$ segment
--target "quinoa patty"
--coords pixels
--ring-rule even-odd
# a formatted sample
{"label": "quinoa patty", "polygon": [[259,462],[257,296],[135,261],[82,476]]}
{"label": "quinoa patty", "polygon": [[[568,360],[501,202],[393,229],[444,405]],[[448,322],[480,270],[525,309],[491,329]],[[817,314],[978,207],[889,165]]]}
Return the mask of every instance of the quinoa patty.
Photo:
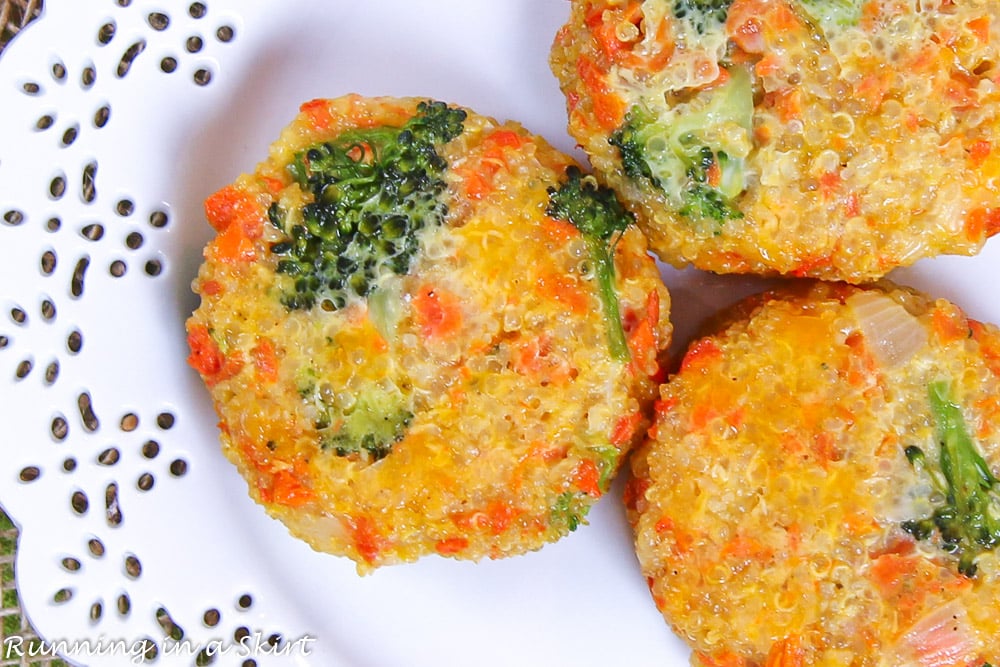
{"label": "quinoa patty", "polygon": [[[187,324],[192,366],[202,375],[218,412],[223,450],[247,480],[251,496],[317,550],[349,556],[361,571],[434,553],[464,559],[496,558],[534,550],[575,530],[604,491],[645,423],[670,335],[669,297],[643,237],[619,203],[565,156],[515,123],[500,124],[471,111],[428,100],[348,97],[307,102],[256,169],[208,198],[205,213],[218,234],[207,244],[204,263],[193,285],[202,302]],[[586,226],[595,219],[614,224],[606,229]]]}
{"label": "quinoa patty", "polygon": [[596,171],[637,214],[652,248],[665,261],[722,273],[780,274],[864,282],[922,258],[942,254],[975,254],[1000,227],[1000,5],[990,0],[915,3],[881,0],[573,0],[570,19],[555,38],[550,61],[567,99],[570,132],[587,152]]}
{"label": "quinoa patty", "polygon": [[886,283],[867,288],[809,281],[752,298],[741,305],[716,332],[692,343],[678,371],[662,388],[649,438],[633,455],[625,498],[642,569],[663,616],[694,651],[694,665],[982,665],[1000,658],[1000,488],[1000,329],[968,319],[956,305]]}

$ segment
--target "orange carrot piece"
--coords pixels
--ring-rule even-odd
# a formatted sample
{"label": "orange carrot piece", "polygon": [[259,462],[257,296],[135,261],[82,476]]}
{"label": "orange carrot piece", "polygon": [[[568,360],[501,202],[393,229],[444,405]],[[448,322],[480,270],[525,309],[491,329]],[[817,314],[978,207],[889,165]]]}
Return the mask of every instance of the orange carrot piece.
{"label": "orange carrot piece", "polygon": [[219,232],[212,245],[216,258],[227,263],[235,263],[243,261],[252,261],[255,257],[255,240],[262,236],[266,211],[252,194],[231,185],[221,189],[206,199],[204,206],[206,216],[210,224]]}
{"label": "orange carrot piece", "polygon": [[277,471],[273,476],[271,484],[271,496],[274,503],[289,507],[300,507],[316,499],[312,489],[305,485],[302,480],[295,472],[283,469]]}
{"label": "orange carrot piece", "polygon": [[968,337],[970,333],[970,328],[967,320],[961,312],[961,311],[938,307],[932,312],[932,328],[941,343],[945,344]]}
{"label": "orange carrot piece", "polygon": [[278,362],[275,347],[273,341],[268,338],[263,338],[253,350],[256,375],[258,381],[265,383],[273,383],[277,381],[278,377]]}
{"label": "orange carrot piece", "polygon": [[990,40],[990,35],[991,19],[990,15],[986,15],[968,22],[966,25],[977,39],[984,45],[989,44]]}
{"label": "orange carrot piece", "polygon": [[452,537],[444,539],[438,541],[435,546],[435,550],[442,555],[453,555],[462,552],[468,547],[469,543],[468,539],[461,537]]}
{"label": "orange carrot piece", "polygon": [[389,545],[387,539],[379,533],[373,521],[368,516],[347,517],[346,522],[353,539],[356,550],[365,562],[371,564],[376,561],[381,551]]}
{"label": "orange carrot piece", "polygon": [[619,448],[631,442],[639,426],[642,422],[642,414],[637,411],[620,417],[614,427],[610,439],[611,444]]}
{"label": "orange carrot piece", "polygon": [[710,338],[705,337],[699,340],[689,347],[681,363],[680,369],[681,373],[690,370],[702,370],[706,366],[721,356],[722,352],[715,342]]}
{"label": "orange carrot piece", "polygon": [[224,358],[216,343],[212,338],[206,326],[202,325],[194,325],[189,332],[187,339],[191,351],[187,361],[190,366],[203,376],[213,376],[221,370]]}
{"label": "orange carrot piece", "polygon": [[585,493],[593,497],[599,497],[603,494],[599,484],[600,477],[600,473],[594,461],[589,459],[583,459],[574,470],[573,481],[576,487]]}
{"label": "orange carrot piece", "polygon": [[605,75],[592,59],[584,55],[577,60],[577,72],[591,96],[595,116],[600,126],[607,130],[614,130],[620,125],[624,118],[625,112],[625,105],[622,99],[613,92],[605,79]]}
{"label": "orange carrot piece", "polygon": [[412,299],[417,324],[427,338],[445,338],[457,332],[462,327],[462,314],[460,302],[455,295],[442,289],[424,285]]}
{"label": "orange carrot piece", "polygon": [[553,273],[539,276],[536,284],[539,292],[543,297],[565,306],[571,313],[581,314],[587,311],[588,301],[587,296],[583,291],[578,281],[569,275]]}
{"label": "orange carrot piece", "polygon": [[796,635],[789,635],[773,644],[764,663],[764,667],[802,667],[805,660],[805,654],[801,643],[801,639]]}
{"label": "orange carrot piece", "polygon": [[207,280],[200,284],[200,292],[205,295],[214,296],[221,294],[223,291],[223,286],[217,280]]}
{"label": "orange carrot piece", "polygon": [[315,99],[303,103],[300,107],[300,112],[305,113],[315,129],[324,130],[329,129],[334,120],[329,108],[329,104],[327,100],[323,99]]}
{"label": "orange carrot piece", "polygon": [[578,228],[571,223],[565,220],[545,217],[541,229],[545,236],[554,243],[560,246],[565,244],[571,239],[579,237],[581,233]]}
{"label": "orange carrot piece", "polygon": [[1000,207],[995,208],[991,207],[979,207],[972,210],[967,214],[965,226],[966,236],[973,240],[981,240],[994,235],[1000,232]]}
{"label": "orange carrot piece", "polygon": [[746,659],[742,656],[730,651],[723,652],[711,655],[700,652],[696,653],[697,660],[705,667],[744,667],[747,663]]}

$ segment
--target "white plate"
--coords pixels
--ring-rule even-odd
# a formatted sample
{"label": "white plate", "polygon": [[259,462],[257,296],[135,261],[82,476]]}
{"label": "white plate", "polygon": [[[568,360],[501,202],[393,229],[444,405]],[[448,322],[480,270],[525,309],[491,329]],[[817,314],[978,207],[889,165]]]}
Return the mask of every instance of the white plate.
{"label": "white plate", "polygon": [[[657,614],[638,569],[616,487],[575,534],[532,555],[478,565],[434,558],[357,577],[352,562],[312,552],[248,499],[245,484],[221,455],[207,394],[186,362],[183,322],[197,303],[189,288],[210,231],[200,211],[203,198],[255,164],[304,100],[348,94],[431,96],[521,122],[567,152],[575,149],[565,130],[563,99],[547,65],[548,47],[570,9],[566,0],[372,0],[361,2],[211,0],[180,2],[45,0],[45,15],[17,38],[0,61],[0,307],[0,411],[0,500],[22,529],[16,567],[22,602],[40,633],[75,664],[132,665],[143,637],[157,643],[159,665],[192,665],[198,651],[219,652],[213,664],[380,666],[685,665],[689,653]],[[947,258],[897,273],[894,278],[956,301],[979,319],[1000,321],[1000,308],[982,287],[1000,276],[996,243],[978,258]],[[756,281],[663,269],[673,295],[678,344],[690,337],[702,318],[761,286]],[[98,422],[90,425],[80,405],[89,399]],[[170,643],[171,621],[183,629],[183,642]],[[283,637],[276,650],[256,645],[275,634]],[[121,61],[134,45],[143,46],[127,68]]]}

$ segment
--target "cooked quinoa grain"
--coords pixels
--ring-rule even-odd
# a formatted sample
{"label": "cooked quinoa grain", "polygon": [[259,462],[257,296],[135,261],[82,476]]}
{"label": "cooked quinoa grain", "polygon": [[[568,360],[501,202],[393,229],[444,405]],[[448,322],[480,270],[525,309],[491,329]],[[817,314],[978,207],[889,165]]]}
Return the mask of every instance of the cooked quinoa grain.
{"label": "cooked quinoa grain", "polygon": [[[207,244],[204,263],[193,285],[202,302],[187,324],[192,366],[202,375],[218,412],[223,450],[247,480],[251,496],[317,550],[349,556],[362,571],[435,553],[462,559],[498,558],[540,548],[576,529],[606,490],[634,439],[648,425],[644,416],[656,393],[662,355],[670,340],[669,297],[643,239],[625,210],[567,157],[514,123],[505,124],[441,102],[352,96],[306,103],[255,171],[207,198],[206,215],[218,234]],[[616,225],[600,240],[563,204],[565,192]]]}
{"label": "cooked quinoa grain", "polygon": [[648,440],[634,452],[625,496],[640,563],[658,609],[676,632],[692,646],[694,665],[879,665],[982,665],[1000,658],[1000,480],[1000,330],[967,318],[956,305],[886,283],[864,288],[808,281],[748,299],[712,333],[692,343],[678,370],[662,388]]}
{"label": "cooked quinoa grain", "polygon": [[597,173],[619,192],[636,213],[654,251],[666,262],[724,273],[780,274],[864,282],[922,258],[942,254],[974,254],[1000,227],[1000,50],[1000,5],[989,0],[929,2],[802,0],[573,0],[571,16],[554,41],[551,63],[567,99],[570,132],[588,153]]}

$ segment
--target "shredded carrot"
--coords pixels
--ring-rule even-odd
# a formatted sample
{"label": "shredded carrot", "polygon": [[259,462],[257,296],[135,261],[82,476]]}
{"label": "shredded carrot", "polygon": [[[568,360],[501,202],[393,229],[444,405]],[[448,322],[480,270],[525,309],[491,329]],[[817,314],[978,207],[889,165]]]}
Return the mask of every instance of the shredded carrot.
{"label": "shredded carrot", "polygon": [[783,57],[776,53],[766,53],[754,66],[755,73],[760,77],[767,77],[779,75],[785,66]]}
{"label": "shredded carrot", "polygon": [[203,376],[210,376],[219,372],[223,364],[223,356],[205,325],[194,325],[188,333],[188,342],[191,352],[187,360],[188,364]]}
{"label": "shredded carrot", "polygon": [[588,298],[577,279],[570,275],[554,273],[539,276],[536,282],[538,293],[548,300],[554,301],[564,306],[570,313],[581,314],[587,312]]}
{"label": "shredded carrot", "polygon": [[511,506],[508,500],[501,500],[497,499],[489,502],[485,508],[452,514],[450,518],[455,525],[467,530],[476,529],[485,529],[494,535],[499,535],[507,530],[519,516],[525,512]]}
{"label": "shredded carrot", "polygon": [[[483,170],[471,167],[457,167],[452,171],[460,177],[465,195],[468,199],[479,201],[489,195],[494,189],[491,180],[493,173],[487,173]],[[476,166],[481,168],[481,164]]]}
{"label": "shredded carrot", "polygon": [[692,409],[690,419],[690,428],[694,431],[701,431],[705,429],[711,421],[720,415],[716,407],[709,402],[704,402],[696,404]]}
{"label": "shredded carrot", "polygon": [[516,131],[505,129],[498,129],[486,136],[480,145],[470,157],[468,164],[456,167],[453,171],[460,177],[466,196],[474,200],[481,200],[495,190],[494,180],[497,174],[508,166],[505,150],[521,148],[528,140]]}
{"label": "shredded carrot", "polygon": [[657,359],[658,348],[656,335],[653,327],[648,320],[642,320],[629,334],[627,342],[631,355],[633,365],[640,371],[649,376],[656,376],[660,369]]}
{"label": "shredded carrot", "polygon": [[969,337],[970,333],[969,323],[962,312],[956,308],[936,307],[932,314],[932,326],[933,330],[942,344],[947,344],[951,342]]}
{"label": "shredded carrot", "polygon": [[978,139],[972,143],[969,149],[969,165],[975,168],[981,167],[989,156],[992,150],[991,142],[984,139]]}
{"label": "shredded carrot", "polygon": [[205,280],[200,286],[200,292],[205,295],[214,296],[221,294],[224,288],[223,288],[222,284],[215,280]]}
{"label": "shredded carrot", "polygon": [[976,38],[984,45],[989,44],[990,38],[991,16],[986,15],[968,22],[966,25]]}
{"label": "shredded carrot", "polygon": [[610,443],[620,448],[630,443],[635,435],[638,428],[642,422],[642,413],[638,411],[621,416],[617,421],[613,429],[610,439]]}
{"label": "shredded carrot", "polygon": [[512,130],[503,129],[499,129],[492,132],[484,138],[484,144],[500,147],[518,149],[526,143],[526,139],[520,134]]}
{"label": "shredded carrot", "polygon": [[513,352],[512,362],[515,371],[524,375],[536,377],[540,382],[559,386],[564,384],[576,376],[577,371],[565,356],[552,348],[552,341],[548,336],[542,335],[537,338],[530,339],[516,346]]}
{"label": "shredded carrot", "polygon": [[583,54],[577,61],[577,72],[591,96],[595,118],[601,127],[607,130],[614,130],[622,123],[625,113],[625,105],[622,99],[614,93],[605,79],[605,75],[594,61]]}
{"label": "shredded carrot", "polygon": [[266,211],[253,194],[231,185],[221,189],[207,198],[204,205],[206,217],[218,234],[212,245],[216,258],[223,262],[232,263],[251,261],[255,258],[255,240],[262,236]]}
{"label": "shredded carrot", "polygon": [[599,497],[603,494],[599,484],[600,473],[594,461],[589,459],[583,459],[574,470],[573,481],[576,487],[585,493],[593,497]]}
{"label": "shredded carrot", "polygon": [[689,347],[681,363],[680,372],[691,371],[703,371],[705,367],[721,356],[722,352],[713,339],[706,337],[699,340]]}
{"label": "shredded carrot", "polygon": [[843,210],[844,216],[849,218],[853,217],[857,217],[861,215],[861,203],[860,196],[855,192],[851,192],[844,198],[843,205]]}
{"label": "shredded carrot", "polygon": [[347,517],[345,521],[352,535],[355,546],[359,554],[365,562],[371,564],[376,561],[381,551],[389,546],[388,540],[379,533],[374,522],[367,516]]}
{"label": "shredded carrot", "polygon": [[685,554],[690,552],[695,542],[694,536],[689,532],[677,526],[675,521],[670,517],[663,517],[655,524],[654,529],[658,535],[665,535],[669,533],[673,538],[673,548],[676,553],[681,554]]}
{"label": "shredded carrot", "polygon": [[801,667],[805,661],[805,654],[801,643],[801,639],[796,635],[790,635],[772,644],[763,667]]}
{"label": "shredded carrot", "polygon": [[705,653],[699,652],[695,654],[699,662],[705,667],[745,667],[747,663],[746,659],[742,656],[730,651],[727,651],[710,655]]}
{"label": "shredded carrot", "polygon": [[316,99],[303,103],[300,107],[300,112],[305,113],[315,129],[324,130],[329,129],[333,123],[334,119],[329,107],[328,101],[324,99]]}
{"label": "shredded carrot", "polygon": [[277,195],[284,189],[284,183],[279,179],[271,177],[262,177],[261,181],[270,194]]}
{"label": "shredded carrot", "polygon": [[581,233],[578,228],[568,221],[548,217],[544,217],[541,229],[547,238],[557,245],[562,246],[570,240],[579,237]]}
{"label": "shredded carrot", "polygon": [[465,550],[469,544],[468,539],[461,537],[452,537],[438,541],[435,546],[435,550],[442,555],[453,555]]}
{"label": "shredded carrot", "polygon": [[814,255],[808,256],[799,262],[799,264],[789,273],[793,276],[798,277],[805,277],[810,275],[818,269],[832,265],[833,261],[831,255]]}
{"label": "shredded carrot", "polygon": [[460,302],[457,296],[443,289],[425,285],[417,293],[412,300],[417,324],[427,338],[446,338],[457,332],[462,327],[462,312]]}
{"label": "shredded carrot", "polygon": [[724,544],[719,556],[723,558],[734,557],[737,559],[744,560],[765,561],[771,559],[774,554],[773,549],[769,548],[756,539],[750,536],[740,535],[735,535]]}
{"label": "shredded carrot", "polygon": [[514,520],[523,512],[515,509],[506,501],[494,500],[487,505],[486,514],[489,528],[494,535],[498,535],[506,531]]}
{"label": "shredded carrot", "polygon": [[767,7],[761,7],[762,0],[734,0],[728,11],[726,28],[732,42],[747,54],[759,54],[765,52],[766,44],[764,33],[763,16]]}
{"label": "shredded carrot", "polygon": [[972,210],[967,214],[965,226],[966,236],[970,239],[979,241],[992,236],[1000,232],[1000,207],[995,208],[991,207],[979,207]]}
{"label": "shredded carrot", "polygon": [[212,337],[207,327],[203,325],[194,325],[188,333],[188,341],[191,352],[188,358],[188,364],[202,375],[207,386],[211,387],[218,383],[234,376],[242,369],[243,359],[238,351],[228,355],[224,355]]}
{"label": "shredded carrot", "polygon": [[303,483],[301,475],[305,474],[304,470],[291,471],[283,469],[277,471],[273,476],[271,484],[271,501],[278,504],[289,507],[300,507],[314,500],[316,496],[311,489]]}
{"label": "shredded carrot", "polygon": [[870,74],[864,77],[861,81],[855,88],[854,97],[864,104],[869,113],[875,113],[880,107],[888,92],[889,84],[888,75],[880,72]]}
{"label": "shredded carrot", "polygon": [[264,383],[272,383],[277,381],[278,377],[278,362],[275,347],[273,341],[268,338],[262,338],[258,344],[253,350],[256,375],[258,381]]}

